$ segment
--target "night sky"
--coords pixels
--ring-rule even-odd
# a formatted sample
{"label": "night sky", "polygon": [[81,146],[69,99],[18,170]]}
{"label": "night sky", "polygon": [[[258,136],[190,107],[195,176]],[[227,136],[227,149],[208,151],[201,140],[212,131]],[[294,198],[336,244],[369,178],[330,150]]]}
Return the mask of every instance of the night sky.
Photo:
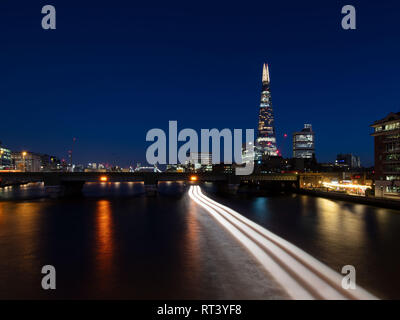
{"label": "night sky", "polygon": [[[400,38],[400,1],[268,1],[254,2],[212,1],[102,1],[21,1],[1,0],[0,5],[0,104],[1,108],[0,139],[4,145],[14,150],[26,150],[53,154],[65,159],[75,136],[74,163],[107,162],[124,166],[144,161],[146,148],[150,143],[145,141],[146,132],[153,128],[168,129],[168,120],[177,120],[179,129],[187,128],[256,128],[260,95],[262,64],[267,61],[270,67],[272,100],[275,114],[278,146],[284,156],[291,156],[291,134],[303,128],[303,123],[311,123],[316,134],[316,157],[321,162],[334,161],[337,153],[353,153],[359,155],[363,165],[373,165],[373,141],[370,124],[392,112],[399,112]],[[347,4],[355,5],[357,12],[357,30],[344,31],[341,27],[341,7]],[[57,30],[41,29],[41,7],[47,4],[55,5],[57,12]]]}

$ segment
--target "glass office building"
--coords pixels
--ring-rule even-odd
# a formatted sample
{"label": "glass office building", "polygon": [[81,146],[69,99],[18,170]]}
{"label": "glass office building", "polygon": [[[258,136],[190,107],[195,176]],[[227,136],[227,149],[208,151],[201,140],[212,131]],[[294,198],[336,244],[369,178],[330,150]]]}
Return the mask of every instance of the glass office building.
{"label": "glass office building", "polygon": [[0,170],[11,169],[12,165],[11,152],[11,150],[4,148],[0,146]]}
{"label": "glass office building", "polygon": [[293,133],[293,158],[298,158],[311,159],[315,153],[315,136],[312,130],[312,124],[304,124],[304,128],[299,132]]}

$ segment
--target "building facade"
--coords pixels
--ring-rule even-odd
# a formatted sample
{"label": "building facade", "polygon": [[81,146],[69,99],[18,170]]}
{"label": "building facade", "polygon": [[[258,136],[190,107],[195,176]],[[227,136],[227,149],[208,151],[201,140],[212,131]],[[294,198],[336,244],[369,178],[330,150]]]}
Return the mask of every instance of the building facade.
{"label": "building facade", "polygon": [[188,163],[188,165],[193,167],[195,171],[205,171],[210,172],[213,170],[212,163],[212,154],[208,152],[191,152],[189,156]]}
{"label": "building facade", "polygon": [[242,146],[242,163],[245,164],[253,163],[256,158],[255,155],[255,151],[256,151],[254,147],[253,142],[249,141],[250,142],[243,143]]}
{"label": "building facade", "polygon": [[268,63],[263,65],[261,101],[259,108],[258,130],[255,149],[256,150],[255,154],[256,160],[260,160],[266,156],[278,156],[278,151],[276,141],[276,135],[275,131],[273,109],[271,100],[270,83],[270,79]]}
{"label": "building facade", "polygon": [[383,119],[374,122],[371,126],[375,131],[371,134],[374,138],[374,149],[375,171],[375,196],[390,198],[400,198],[400,112],[396,113],[391,113]]}
{"label": "building facade", "polygon": [[41,171],[41,157],[39,154],[28,152],[12,152],[11,155],[13,165],[16,170],[18,170],[26,172],[37,172]]}
{"label": "building facade", "polygon": [[358,156],[351,154],[338,154],[335,163],[335,165],[341,167],[341,168],[356,169],[361,167],[361,164],[360,159]]}
{"label": "building facade", "polygon": [[0,170],[12,169],[12,163],[11,154],[11,150],[8,149],[1,146],[0,147]]}
{"label": "building facade", "polygon": [[312,124],[304,124],[304,128],[299,132],[293,133],[293,158],[313,159],[315,153],[315,135],[312,129]]}
{"label": "building facade", "polygon": [[52,156],[47,154],[37,154],[40,156],[41,160],[41,171],[60,171],[62,170],[61,161],[56,156]]}

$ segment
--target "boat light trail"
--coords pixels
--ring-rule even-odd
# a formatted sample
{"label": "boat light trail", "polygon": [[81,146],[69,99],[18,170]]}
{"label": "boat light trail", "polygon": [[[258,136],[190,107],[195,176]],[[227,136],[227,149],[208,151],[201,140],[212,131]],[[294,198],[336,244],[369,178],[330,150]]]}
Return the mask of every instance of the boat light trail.
{"label": "boat light trail", "polygon": [[343,276],[333,270],[299,248],[243,216],[230,208],[219,203],[211,199],[203,194],[199,186],[190,186],[189,193],[190,198],[202,207],[225,228],[259,261],[263,267],[282,287],[292,299],[377,299],[377,298],[357,285],[356,289],[351,289],[347,290],[341,287]]}

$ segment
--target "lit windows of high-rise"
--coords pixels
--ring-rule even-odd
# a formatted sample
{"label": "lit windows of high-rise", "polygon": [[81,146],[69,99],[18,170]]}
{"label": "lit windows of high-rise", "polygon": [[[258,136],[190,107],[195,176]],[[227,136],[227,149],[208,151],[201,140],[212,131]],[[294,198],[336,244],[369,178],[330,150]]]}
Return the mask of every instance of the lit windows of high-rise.
{"label": "lit windows of high-rise", "polygon": [[278,152],[276,142],[276,136],[274,124],[274,118],[272,105],[271,101],[270,84],[270,78],[268,65],[264,63],[263,67],[262,84],[262,90],[259,109],[258,133],[257,136],[255,150],[255,155],[257,160],[261,160],[263,156],[277,156]]}
{"label": "lit windows of high-rise", "polygon": [[315,153],[315,137],[311,124],[304,124],[304,128],[299,132],[293,133],[293,158],[300,158],[311,159]]}
{"label": "lit windows of high-rise", "polygon": [[374,129],[372,136],[374,136],[375,152],[375,196],[400,199],[400,112],[396,113],[390,113],[383,119],[376,121],[371,125]]}
{"label": "lit windows of high-rise", "polygon": [[0,170],[6,169],[10,169],[12,167],[11,150],[4,148],[0,146]]}

